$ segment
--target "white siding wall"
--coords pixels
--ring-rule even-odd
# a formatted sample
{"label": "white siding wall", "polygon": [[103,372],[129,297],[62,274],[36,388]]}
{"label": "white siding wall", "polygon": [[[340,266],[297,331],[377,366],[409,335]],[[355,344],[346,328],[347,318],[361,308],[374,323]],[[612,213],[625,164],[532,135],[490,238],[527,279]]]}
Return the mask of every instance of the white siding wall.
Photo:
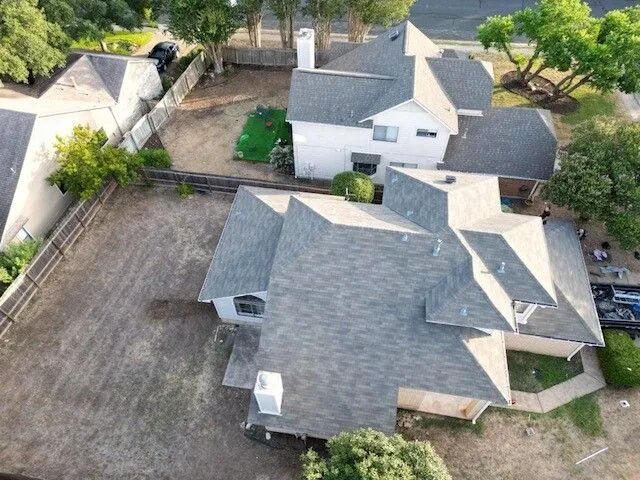
{"label": "white siding wall", "polygon": [[[442,161],[447,146],[450,133],[448,129],[431,115],[412,102],[410,102],[374,117],[374,125],[399,127],[397,142],[373,141],[373,129],[349,127],[301,122],[292,122],[296,173],[297,177],[309,177],[309,171],[306,167],[310,164],[314,166],[313,177],[330,179],[336,174],[346,170],[352,170],[351,152],[373,153],[381,155],[381,162],[376,173],[372,178],[375,183],[384,183],[384,167],[391,162],[416,163],[419,168],[436,169],[438,162]],[[416,137],[417,129],[438,130],[437,138]]]}
{"label": "white siding wall", "polygon": [[506,350],[524,351],[539,354],[560,357],[567,357],[576,350],[581,344],[577,342],[565,341],[535,336],[511,333],[504,333]]}
{"label": "white siding wall", "polygon": [[[233,300],[235,296],[230,297],[215,298],[213,302],[220,319],[226,322],[241,325],[252,325],[254,326],[262,324],[262,318],[240,315],[237,314]],[[239,295],[237,296],[248,295],[253,295],[266,301],[266,297],[267,291],[255,292]]]}

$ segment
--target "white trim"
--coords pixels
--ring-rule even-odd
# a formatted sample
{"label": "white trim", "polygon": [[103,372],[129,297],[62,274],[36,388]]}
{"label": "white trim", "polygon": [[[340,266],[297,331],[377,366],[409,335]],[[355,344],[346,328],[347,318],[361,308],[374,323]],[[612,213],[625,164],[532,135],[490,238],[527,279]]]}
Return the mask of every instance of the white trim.
{"label": "white trim", "polygon": [[462,109],[458,109],[457,111],[458,115],[467,116],[481,117],[483,116],[483,112],[482,110]]}
{"label": "white trim", "polygon": [[478,419],[483,412],[490,406],[491,402],[489,401],[487,401],[483,407],[476,413],[472,419],[472,424],[476,424],[477,419]]}
{"label": "white trim", "polygon": [[571,361],[571,359],[586,345],[583,343],[574,349],[574,351],[567,357],[567,361]]}

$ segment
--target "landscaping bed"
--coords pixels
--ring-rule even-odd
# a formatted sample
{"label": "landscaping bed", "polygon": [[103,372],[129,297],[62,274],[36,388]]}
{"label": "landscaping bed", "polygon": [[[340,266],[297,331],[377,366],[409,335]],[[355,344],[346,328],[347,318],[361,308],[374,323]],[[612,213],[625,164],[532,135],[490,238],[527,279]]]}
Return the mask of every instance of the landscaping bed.
{"label": "landscaping bed", "polygon": [[534,393],[537,393],[570,379],[583,372],[581,359],[579,354],[574,356],[570,362],[563,358],[541,355],[525,352],[511,351],[507,351],[507,358],[509,369],[510,384],[512,390]]}
{"label": "landscaping bed", "polygon": [[249,115],[240,136],[236,142],[235,155],[238,159],[269,163],[269,154],[276,143],[291,144],[291,129],[286,120],[286,110],[258,106],[254,112]]}
{"label": "landscaping bed", "polygon": [[556,100],[552,102],[555,85],[552,81],[540,76],[534,77],[529,83],[529,85],[523,85],[515,71],[510,71],[502,75],[501,80],[501,84],[506,90],[526,98],[541,108],[548,108],[552,113],[565,114],[575,112],[579,107],[578,101],[571,97],[563,94]]}

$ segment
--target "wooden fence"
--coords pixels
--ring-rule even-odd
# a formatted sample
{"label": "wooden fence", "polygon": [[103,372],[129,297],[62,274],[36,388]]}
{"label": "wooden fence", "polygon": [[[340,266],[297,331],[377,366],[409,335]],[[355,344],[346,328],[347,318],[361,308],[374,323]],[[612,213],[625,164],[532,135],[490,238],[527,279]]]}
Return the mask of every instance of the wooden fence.
{"label": "wooden fence", "polygon": [[45,281],[64,257],[66,253],[84,231],[91,222],[106,200],[116,188],[116,184],[113,180],[103,188],[100,193],[90,199],[78,202],[72,205],[44,243],[24,273],[16,278],[0,298],[0,338],[6,332],[11,325],[17,321],[21,313]]}
{"label": "wooden fence", "polygon": [[[293,68],[297,67],[297,49],[267,48],[243,47],[224,46],[222,52],[224,62],[239,65],[268,67]],[[333,42],[330,49],[321,51],[316,51],[315,55],[316,65],[321,66],[362,44],[343,42]]]}

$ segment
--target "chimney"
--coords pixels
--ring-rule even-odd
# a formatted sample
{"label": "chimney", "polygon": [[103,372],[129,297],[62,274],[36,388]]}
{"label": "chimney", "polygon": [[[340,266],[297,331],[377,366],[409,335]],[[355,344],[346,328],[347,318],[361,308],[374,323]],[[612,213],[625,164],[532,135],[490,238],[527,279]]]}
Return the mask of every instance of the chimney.
{"label": "chimney", "polygon": [[259,371],[257,377],[253,392],[257,401],[260,413],[274,415],[281,415],[281,407],[283,391],[282,379],[279,373],[264,371]]}
{"label": "chimney", "polygon": [[313,29],[305,28],[301,28],[297,38],[297,60],[299,68],[311,69],[315,69],[315,33]]}

